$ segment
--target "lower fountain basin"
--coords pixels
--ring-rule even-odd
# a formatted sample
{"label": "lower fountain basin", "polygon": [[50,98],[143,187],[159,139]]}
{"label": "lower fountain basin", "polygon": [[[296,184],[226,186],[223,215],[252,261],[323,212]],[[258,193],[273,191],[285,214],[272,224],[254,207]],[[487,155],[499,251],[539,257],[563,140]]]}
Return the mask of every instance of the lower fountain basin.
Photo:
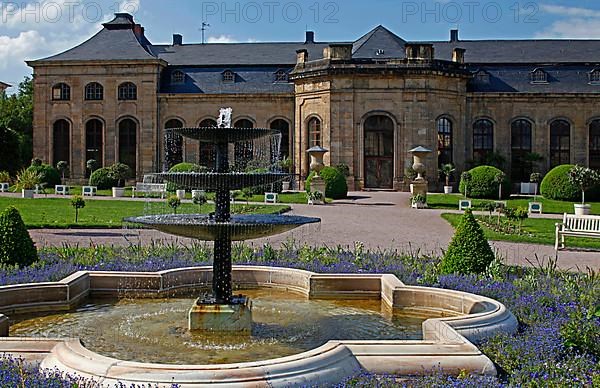
{"label": "lower fountain basin", "polygon": [[224,238],[228,238],[234,241],[241,241],[267,237],[289,231],[306,224],[319,223],[321,219],[317,218],[299,216],[258,214],[252,215],[232,215],[229,222],[217,222],[208,215],[204,214],[167,214],[163,215],[153,215],[127,218],[123,221],[144,225],[168,234],[208,241]]}

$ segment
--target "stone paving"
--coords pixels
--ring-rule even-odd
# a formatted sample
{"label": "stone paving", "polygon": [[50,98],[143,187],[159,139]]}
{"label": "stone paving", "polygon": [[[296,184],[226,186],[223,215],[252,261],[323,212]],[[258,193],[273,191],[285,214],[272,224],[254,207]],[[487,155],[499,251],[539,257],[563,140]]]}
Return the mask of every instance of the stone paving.
{"label": "stone paving", "polygon": [[[358,241],[372,249],[396,249],[406,252],[414,252],[439,254],[448,244],[453,234],[453,228],[439,216],[449,210],[416,210],[409,207],[409,194],[394,192],[355,192],[349,194],[350,198],[325,206],[293,205],[292,214],[320,217],[322,221],[321,226],[308,226],[271,238],[252,241],[248,243],[259,246],[266,242],[276,245],[291,239],[300,244],[338,246],[353,246]],[[163,241],[189,244],[189,239],[177,238],[150,230],[136,230],[132,229],[116,230],[80,229],[76,230],[32,230],[31,235],[39,246],[59,246],[66,244],[84,246],[102,244],[120,246],[132,244],[145,244],[155,241]],[[556,257],[553,246],[499,242],[492,242],[493,246],[499,253],[507,264],[530,265],[538,265]],[[584,270],[587,266],[600,271],[600,252],[596,251],[567,250],[558,252],[558,264],[560,268]],[[544,215],[549,218],[560,218],[559,215]]]}

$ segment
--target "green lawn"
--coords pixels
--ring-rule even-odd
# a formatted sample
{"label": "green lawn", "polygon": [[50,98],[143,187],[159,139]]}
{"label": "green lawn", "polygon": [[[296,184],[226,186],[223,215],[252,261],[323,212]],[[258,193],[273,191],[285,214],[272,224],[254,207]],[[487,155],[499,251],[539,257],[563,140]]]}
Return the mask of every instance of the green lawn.
{"label": "green lawn", "polygon": [[[279,194],[278,199],[279,203],[288,204],[307,204],[307,200],[308,201],[306,192],[296,192],[292,193],[283,193]],[[249,200],[252,202],[264,202],[264,195],[255,195]],[[326,202],[331,204],[332,200],[327,197]],[[243,198],[239,200],[246,201]]]}
{"label": "green lawn", "polygon": [[[427,199],[427,204],[429,208],[440,209],[458,209],[458,203],[460,199],[465,199],[465,197],[459,194],[428,194]],[[543,203],[543,213],[552,214],[574,213],[574,203],[545,199],[539,196],[538,195],[537,202]],[[528,203],[533,201],[533,197],[528,198],[511,199],[507,201],[509,207],[521,207],[528,208]],[[592,214],[600,214],[600,203],[588,203],[592,205]],[[472,199],[472,203],[475,208],[477,208],[479,204],[487,200]]]}
{"label": "green lawn", "polygon": [[[546,245],[554,245],[555,241],[555,223],[560,220],[546,219],[539,219],[528,219],[523,222],[522,234],[506,234],[494,231],[482,224],[486,236],[489,240],[500,241],[505,241],[521,243],[530,243]],[[600,239],[568,238],[565,239],[567,247],[589,248],[600,249]],[[458,225],[461,215],[446,213],[441,216],[454,227]],[[482,215],[475,218],[481,219]]]}
{"label": "green lawn", "polygon": [[[122,219],[126,217],[148,214],[169,213],[173,211],[163,202],[126,201],[110,200],[95,200],[86,198],[86,207],[80,210],[78,223],[74,222],[75,212],[70,203],[70,198],[42,198],[30,199],[10,198],[2,197],[0,201],[0,211],[11,205],[18,208],[27,227],[31,229],[42,228],[119,228],[123,226]],[[243,212],[262,213],[279,213],[289,210],[289,206],[281,205],[268,205],[260,206],[254,205],[236,204],[232,210],[239,213]],[[201,207],[190,203],[185,203],[178,209],[178,213],[208,213],[214,211],[214,205],[208,204]]]}

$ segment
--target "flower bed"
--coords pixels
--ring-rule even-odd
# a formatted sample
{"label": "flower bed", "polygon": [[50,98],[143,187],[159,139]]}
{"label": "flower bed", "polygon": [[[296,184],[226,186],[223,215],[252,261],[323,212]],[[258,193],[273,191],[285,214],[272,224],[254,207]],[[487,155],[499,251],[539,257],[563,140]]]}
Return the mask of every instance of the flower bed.
{"label": "flower bed", "polygon": [[[465,291],[491,297],[505,304],[520,321],[520,334],[511,336],[497,335],[479,346],[483,352],[495,362],[500,373],[499,380],[472,376],[447,377],[432,371],[430,377],[415,379],[414,386],[583,386],[600,386],[600,276],[594,273],[578,274],[557,271],[550,261],[546,266],[534,269],[508,268],[494,261],[485,275],[437,275],[439,259],[419,254],[401,254],[391,251],[368,252],[359,242],[352,249],[295,247],[292,243],[278,251],[267,245],[259,249],[239,244],[234,250],[234,263],[297,268],[323,273],[393,273],[407,284],[431,286]],[[58,280],[78,270],[153,271],[190,266],[205,265],[210,262],[210,250],[206,245],[199,244],[189,247],[182,247],[177,245],[121,248],[98,247],[94,249],[64,248],[40,251],[41,261],[26,269],[10,269],[0,272],[0,285]],[[364,386],[393,386],[399,383],[394,378],[363,375],[349,378],[343,385]],[[32,375],[31,379],[42,378],[34,371],[20,371],[19,364],[9,360],[1,360],[0,365],[0,382],[4,376]],[[68,379],[62,384],[58,382],[46,386],[73,386]]]}

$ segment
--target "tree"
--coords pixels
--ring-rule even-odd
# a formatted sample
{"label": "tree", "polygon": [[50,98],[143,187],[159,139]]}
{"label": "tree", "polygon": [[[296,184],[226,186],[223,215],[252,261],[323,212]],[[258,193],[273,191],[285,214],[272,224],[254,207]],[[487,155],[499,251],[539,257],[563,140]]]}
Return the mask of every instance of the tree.
{"label": "tree", "polygon": [[83,209],[86,205],[85,201],[82,196],[77,195],[72,197],[71,204],[75,210],[75,223],[79,222],[78,221],[78,215],[79,209]]}
{"label": "tree", "polygon": [[175,195],[168,197],[167,202],[168,206],[172,208],[175,215],[176,213],[177,215],[177,209],[181,204],[181,200]]}
{"label": "tree", "polygon": [[8,206],[0,215],[0,267],[4,265],[18,265],[22,267],[28,266],[35,262],[38,258],[37,251],[18,210],[12,206]]}
{"label": "tree", "polygon": [[0,149],[2,149],[2,154],[0,157],[0,169],[5,169],[11,172],[15,172],[22,168],[33,155],[32,148],[33,118],[33,83],[31,77],[26,77],[19,85],[17,93],[7,97],[4,95],[0,97]]}
{"label": "tree", "polygon": [[467,199],[468,197],[468,186],[472,178],[472,176],[470,172],[466,171],[462,173],[461,177],[465,184],[464,185],[464,195]]}
{"label": "tree", "polygon": [[61,183],[64,184],[66,171],[68,170],[68,163],[65,161],[59,161],[56,166],[56,168],[61,174]]}
{"label": "tree", "polygon": [[494,177],[494,181],[498,184],[499,190],[498,199],[501,200],[502,198],[502,184],[504,181],[506,177],[506,175],[504,172],[500,172]]}
{"label": "tree", "polygon": [[449,163],[450,164],[445,164],[441,166],[440,172],[445,178],[445,184],[446,186],[450,186],[450,178],[453,173],[454,173],[455,169],[453,165]]}
{"label": "tree", "polygon": [[121,163],[115,163],[110,169],[109,174],[110,178],[116,180],[118,187],[122,187],[124,185],[124,181],[130,176],[131,172],[130,167],[125,164]]}
{"label": "tree", "polygon": [[582,195],[582,204],[585,204],[585,192],[596,185],[600,182],[600,175],[597,171],[577,165],[572,168],[568,171],[569,181],[574,185],[581,189]]}

